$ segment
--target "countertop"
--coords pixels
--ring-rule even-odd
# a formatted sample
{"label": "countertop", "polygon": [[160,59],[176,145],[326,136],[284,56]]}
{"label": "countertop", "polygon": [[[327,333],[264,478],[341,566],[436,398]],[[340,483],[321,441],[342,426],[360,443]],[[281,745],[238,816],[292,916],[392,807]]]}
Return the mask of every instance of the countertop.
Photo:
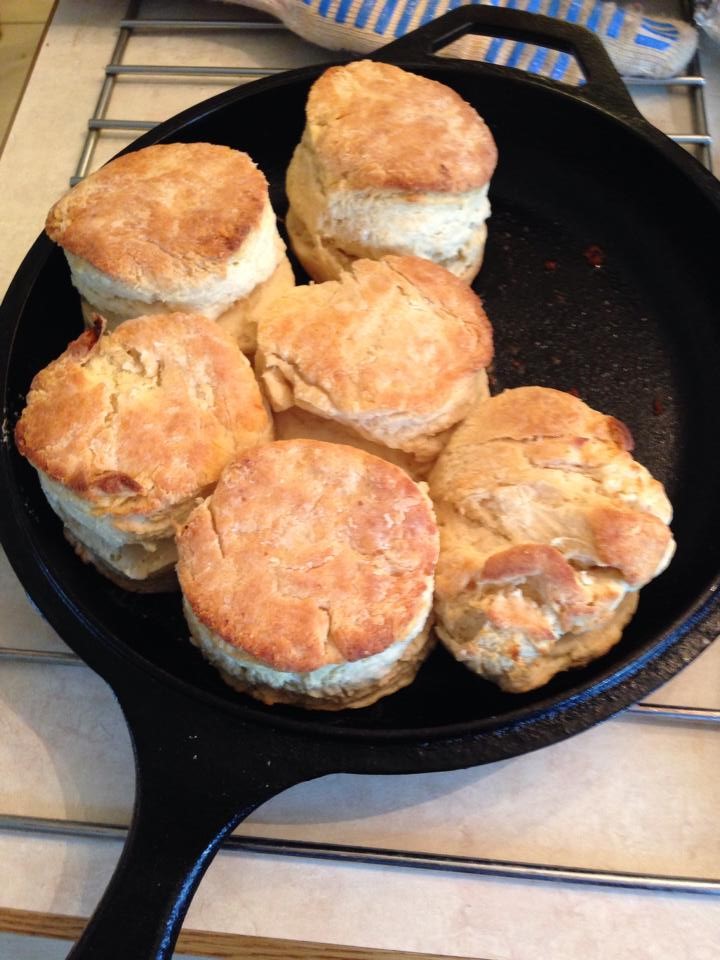
{"label": "countertop", "polygon": [[[294,787],[262,806],[238,831],[242,836],[278,837],[608,870],[720,878],[720,832],[717,828],[720,787],[720,732],[710,724],[666,722],[624,714],[568,741],[513,760],[446,774],[381,777],[337,775]],[[716,960],[720,941],[720,897],[663,893],[354,864],[223,850],[212,864],[190,908],[186,926],[195,930],[494,960]],[[38,664],[4,660],[0,672],[0,814],[125,825],[130,818],[134,781],[131,746],[119,709],[108,687],[84,665]],[[0,228],[0,287],[4,290],[42,225],[45,214],[73,174],[126,1],[60,0],[0,161],[4,214]],[[117,839],[89,839],[4,829],[0,829],[0,909],[87,918],[100,897],[121,849]],[[30,605],[4,558],[0,558],[0,647],[67,651],[64,644]],[[237,64],[263,60],[289,66],[327,58],[327,54],[286,34],[255,38],[253,48],[205,37],[199,55]],[[651,699],[659,703],[720,709],[720,645],[716,644]],[[220,89],[212,83],[157,87],[146,97],[139,81],[120,90],[115,115],[123,109],[122,98],[143,96],[145,119],[158,120]],[[711,81],[707,100],[711,130],[720,144],[720,89],[717,53],[704,45],[704,67]],[[647,96],[647,110],[671,130],[682,107],[674,98]],[[0,957],[40,957],[40,942],[0,936]],[[112,154],[128,140],[124,137],[105,137],[95,163]],[[182,62],[178,40],[160,52],[161,62]],[[169,4],[177,14],[218,8],[214,4]],[[147,63],[142,45],[161,41],[140,39],[131,59]]]}

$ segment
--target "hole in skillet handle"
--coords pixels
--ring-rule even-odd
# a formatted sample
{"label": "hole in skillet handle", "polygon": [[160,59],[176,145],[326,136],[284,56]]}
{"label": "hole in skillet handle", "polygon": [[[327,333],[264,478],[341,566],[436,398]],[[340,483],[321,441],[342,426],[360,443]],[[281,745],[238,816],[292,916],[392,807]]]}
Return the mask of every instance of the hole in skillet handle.
{"label": "hole in skillet handle", "polygon": [[442,56],[442,63],[458,62],[464,70],[472,69],[480,76],[495,76],[513,74],[525,81],[563,91],[608,111],[618,118],[645,124],[624,83],[597,36],[586,28],[538,14],[481,4],[459,7],[375,51],[369,59],[420,67],[435,65],[439,51],[469,34],[497,37],[557,50],[570,54],[576,59],[585,78],[583,85],[570,85],[529,71],[474,60]]}

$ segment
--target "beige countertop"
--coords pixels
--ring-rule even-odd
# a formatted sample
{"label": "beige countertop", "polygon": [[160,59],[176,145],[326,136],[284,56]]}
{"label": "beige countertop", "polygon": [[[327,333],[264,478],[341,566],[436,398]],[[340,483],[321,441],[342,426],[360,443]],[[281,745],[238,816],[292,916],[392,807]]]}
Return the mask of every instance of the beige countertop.
{"label": "beige countertop", "polygon": [[[238,831],[243,835],[319,841],[631,872],[720,878],[720,832],[717,828],[720,787],[720,730],[708,724],[666,723],[623,715],[571,740],[510,761],[453,773],[387,777],[333,776],[292,788],[261,807]],[[720,938],[720,898],[531,881],[222,851],[209,869],[190,908],[186,926],[200,930],[499,960],[716,960]],[[86,667],[10,662],[0,668],[0,814],[126,824],[130,817],[134,780],[131,746],[118,706],[106,685]],[[4,212],[0,229],[0,288],[4,289],[41,227],[48,207],[66,187],[77,162],[126,0],[61,0],[0,162]],[[72,916],[90,915],[120,854],[118,841],[0,830],[0,907]],[[0,646],[65,651],[65,645],[33,610],[3,558],[0,562]],[[193,50],[208,62],[303,64],[328,55],[288,35],[224,42],[205,36]],[[210,83],[158,84],[150,92],[137,81],[119,89],[113,115],[142,106],[143,119],[158,120],[221,89]],[[716,644],[653,698],[657,702],[720,709],[720,646]],[[158,62],[183,62],[182,42],[143,38],[132,52],[134,62],[147,62],[149,43]],[[683,122],[679,100],[649,96],[642,106],[670,130]],[[707,96],[712,130],[720,132],[720,82]],[[118,150],[128,138],[105,136],[98,151],[97,163]],[[716,55],[708,50],[706,68],[712,79],[718,76]],[[166,8],[208,10],[215,4],[166,4]],[[11,954],[0,938],[0,958]]]}

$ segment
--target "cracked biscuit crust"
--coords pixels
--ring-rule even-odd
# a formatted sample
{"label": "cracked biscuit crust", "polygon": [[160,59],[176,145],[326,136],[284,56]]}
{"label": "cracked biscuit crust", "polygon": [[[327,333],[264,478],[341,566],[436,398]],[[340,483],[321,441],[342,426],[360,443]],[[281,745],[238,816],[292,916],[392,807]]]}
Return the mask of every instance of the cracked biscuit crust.
{"label": "cracked biscuit crust", "polygon": [[387,64],[363,60],[328,69],[316,82],[309,93],[306,111],[307,124],[303,140],[317,157],[328,183],[342,182],[346,189],[398,189],[404,191],[461,192],[484,186],[490,179],[497,163],[497,150],[490,131],[474,109],[453,90],[440,83]]}
{"label": "cracked biscuit crust", "polygon": [[389,256],[380,261],[359,260],[338,280],[293,289],[258,318],[258,351],[255,363],[276,412],[296,406],[324,418],[341,423],[374,442],[428,459],[436,457],[446,437],[442,435],[470,411],[487,386],[484,371],[493,355],[492,329],[479,299],[469,287],[440,266],[418,258]]}
{"label": "cracked biscuit crust", "polygon": [[251,367],[231,338],[207,318],[183,314],[145,316],[125,322],[110,334],[102,335],[101,325],[84,333],[60,356],[34,378],[15,435],[18,449],[35,467],[91,504],[96,513],[112,516],[117,527],[142,523],[146,515],[162,513],[182,502],[207,493],[226,464],[246,448],[272,439],[272,426]]}
{"label": "cracked biscuit crust", "polygon": [[438,541],[433,509],[425,493],[401,469],[354,448],[314,441],[299,440],[276,442],[247,452],[226,470],[213,495],[195,510],[178,535],[178,574],[183,592],[197,620],[222,640],[277,671],[306,673],[328,665],[369,658],[420,632],[430,612]]}
{"label": "cracked biscuit crust", "polygon": [[636,591],[667,567],[675,547],[668,525],[673,512],[661,484],[631,457],[632,439],[624,424],[591,409],[574,396],[546,388],[530,387],[507,391],[481,404],[453,436],[431,473],[430,486],[441,530],[441,549],[436,588],[437,631],[456,658],[505,689],[520,692],[540,686],[559,670],[588,662],[616,643],[634,608]]}
{"label": "cracked biscuit crust", "polygon": [[133,287],[161,291],[183,284],[201,284],[216,275],[224,276],[228,262],[242,251],[245,241],[258,229],[269,202],[267,180],[247,154],[224,146],[204,143],[176,143],[148,147],[116,158],[70,190],[52,208],[45,223],[48,235],[68,252],[84,260],[109,277]]}

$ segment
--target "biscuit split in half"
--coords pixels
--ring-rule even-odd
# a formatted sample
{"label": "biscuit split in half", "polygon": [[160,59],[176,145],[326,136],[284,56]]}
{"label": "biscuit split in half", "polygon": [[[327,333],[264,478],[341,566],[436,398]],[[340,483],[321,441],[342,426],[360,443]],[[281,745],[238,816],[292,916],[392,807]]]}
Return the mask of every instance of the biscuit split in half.
{"label": "biscuit split in half", "polygon": [[217,321],[234,336],[245,353],[255,351],[254,309],[295,284],[270,203],[266,178],[247,154],[224,146],[205,143],[174,143],[143,148],[116,158],[71,189],[52,208],[45,223],[48,235],[64,249],[71,271],[72,282],[81,295],[86,322],[96,310],[105,317],[111,327],[133,316],[176,311],[198,313]]}
{"label": "biscuit split in half", "polygon": [[483,260],[489,212],[488,187],[497,162],[497,150],[491,133],[476,111],[448,86],[390,65],[366,60],[330,68],[312,86],[307,103],[305,130],[288,169],[286,185],[290,206],[286,222],[293,249],[310,277],[319,281],[336,278],[358,258],[377,259],[387,254],[415,255],[436,262],[470,283],[477,273]]}
{"label": "biscuit split in half", "polygon": [[669,526],[673,511],[661,484],[631,456],[632,438],[623,423],[593,410],[572,395],[536,386],[509,390],[480,404],[453,436],[430,475],[430,487],[442,536],[436,588],[436,630],[451,653],[468,667],[511,693],[539,688],[561,670],[585,665],[614,646],[637,607],[639,589],[665,569],[676,547]]}
{"label": "biscuit split in half", "polygon": [[201,316],[174,314],[146,316],[127,321],[110,334],[101,335],[101,325],[84,333],[34,378],[15,432],[18,449],[38,471],[41,486],[79,556],[123,587],[147,592],[177,588],[174,567],[177,556],[174,539],[175,528],[213,488],[225,466],[246,448],[272,440],[272,426],[249,362],[229,336],[213,322]]}
{"label": "biscuit split in half", "polygon": [[226,469],[214,493],[194,511],[178,535],[178,573],[194,643],[230,685],[269,704],[280,702],[327,710],[366,706],[410,683],[430,648],[430,619],[438,537],[432,506],[424,490],[395,466],[352,447],[305,440],[274,442],[247,452]]}
{"label": "biscuit split in half", "polygon": [[372,444],[369,451],[393,461],[418,476],[435,460],[453,427],[488,393],[486,369],[493,355],[492,330],[479,299],[467,285],[441,267],[419,258],[389,256],[379,261],[359,260],[336,281],[297,287],[259,316],[256,368],[276,414],[279,439],[302,436],[362,446]]}

